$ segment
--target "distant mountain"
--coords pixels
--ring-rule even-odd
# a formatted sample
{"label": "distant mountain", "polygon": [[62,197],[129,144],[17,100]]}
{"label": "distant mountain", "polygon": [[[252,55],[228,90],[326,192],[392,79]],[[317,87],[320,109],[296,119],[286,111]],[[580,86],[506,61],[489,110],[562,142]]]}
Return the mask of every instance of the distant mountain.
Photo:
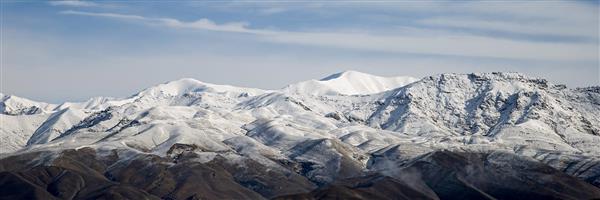
{"label": "distant mountain", "polygon": [[39,114],[44,112],[48,112],[54,110],[57,106],[57,105],[46,103],[33,101],[28,99],[23,98],[11,95],[7,95],[0,93],[0,113],[7,115],[28,115]]}
{"label": "distant mountain", "polygon": [[315,95],[334,95],[338,94],[351,95],[364,95],[377,93],[401,87],[410,83],[417,81],[419,79],[405,76],[393,77],[382,77],[355,71],[344,71],[346,72],[337,73],[326,77],[320,80],[310,80],[290,85],[283,89],[282,91],[302,94]]}
{"label": "distant mountain", "polygon": [[234,199],[287,198],[304,199],[338,198],[379,199],[503,199],[526,198],[549,199],[600,199],[600,93],[600,86],[573,89],[516,73],[440,74],[419,79],[408,77],[381,77],[348,70],[319,80],[311,80],[289,85],[279,90],[266,90],[211,84],[192,79],[182,79],[151,87],[125,98],[98,97],[82,103],[47,104],[7,95],[1,97],[0,156],[0,188],[17,188],[0,190],[0,198],[59,199],[109,198]]}

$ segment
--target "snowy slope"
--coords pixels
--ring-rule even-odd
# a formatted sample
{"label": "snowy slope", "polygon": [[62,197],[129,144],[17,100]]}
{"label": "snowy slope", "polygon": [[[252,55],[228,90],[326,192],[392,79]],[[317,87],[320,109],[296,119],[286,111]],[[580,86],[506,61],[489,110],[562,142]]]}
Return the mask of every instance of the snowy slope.
{"label": "snowy slope", "polygon": [[391,77],[383,77],[377,76],[355,71],[344,71],[346,72],[337,73],[326,77],[320,80],[310,80],[290,85],[283,89],[286,92],[296,93],[308,95],[334,95],[338,94],[353,95],[361,95],[377,93],[401,87],[418,80],[419,79],[405,76]]}
{"label": "snowy slope", "polygon": [[10,115],[27,115],[44,113],[49,112],[56,108],[57,105],[46,103],[33,101],[28,99],[23,98],[11,95],[7,95],[0,93],[0,113]]}
{"label": "snowy slope", "polygon": [[572,89],[550,83],[543,79],[529,77],[515,73],[443,74],[417,79],[406,77],[385,78],[349,70],[318,81],[312,80],[290,85],[280,90],[266,90],[205,83],[192,79],[182,79],[154,86],[126,98],[95,98],[84,103],[46,104],[8,96],[2,98],[1,153],[15,152],[1,156],[46,150],[55,151],[88,147],[102,151],[116,150],[168,157],[177,152],[193,151],[202,163],[221,157],[231,163],[255,162],[288,173],[298,173],[318,185],[366,171],[380,171],[406,164],[422,155],[439,150],[475,152],[504,151],[540,160],[556,168],[585,178],[596,177],[600,172],[600,87]]}
{"label": "snowy slope", "polygon": [[600,112],[597,99],[579,99],[589,106],[583,112],[580,102],[571,100],[573,95],[589,96],[593,97],[599,94],[594,92],[582,92],[570,90],[561,85],[554,85],[542,79],[531,78],[515,73],[496,73],[494,74],[447,74],[425,78],[409,86],[395,90],[393,95],[387,98],[385,104],[370,117],[369,124],[384,129],[414,135],[445,136],[449,134],[470,137],[476,136],[488,140],[514,145],[523,145],[552,150],[565,151],[578,151],[592,155],[600,155],[600,149],[595,146],[600,143],[600,118],[597,117]]}
{"label": "snowy slope", "polygon": [[26,145],[28,141],[34,133],[51,114],[22,115],[10,115],[2,114],[0,117],[0,153],[6,153],[13,152],[22,148]]}

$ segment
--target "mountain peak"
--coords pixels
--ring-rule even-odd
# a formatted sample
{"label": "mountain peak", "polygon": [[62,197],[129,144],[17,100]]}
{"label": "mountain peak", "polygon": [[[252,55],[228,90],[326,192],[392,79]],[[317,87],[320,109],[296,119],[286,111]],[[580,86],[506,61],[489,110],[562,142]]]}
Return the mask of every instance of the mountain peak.
{"label": "mountain peak", "polygon": [[151,87],[144,90],[137,95],[146,95],[157,96],[161,95],[174,96],[190,92],[196,91],[200,88],[203,88],[207,85],[202,82],[192,78],[184,78],[172,81],[171,81]]}
{"label": "mountain peak", "polygon": [[260,89],[239,87],[227,85],[223,85],[207,83],[191,78],[184,78],[172,81],[171,81],[148,88],[135,95],[137,96],[141,95],[160,96],[175,96],[182,95],[187,93],[204,92],[227,93],[246,93],[251,96],[263,93],[265,91]]}
{"label": "mountain peak", "polygon": [[386,77],[378,76],[356,71],[350,70],[330,75],[320,80],[310,80],[290,85],[283,89],[285,91],[304,94],[317,95],[334,95],[338,94],[349,95],[362,95],[378,93],[389,90],[401,87],[410,83],[417,81],[419,79],[405,76],[391,77]]}
{"label": "mountain peak", "polygon": [[4,94],[0,93],[0,113],[5,114],[15,115],[28,114],[35,114],[40,113],[54,109],[56,105],[47,103],[39,102],[17,96]]}
{"label": "mountain peak", "polygon": [[203,82],[193,78],[182,78],[180,79],[179,79],[167,82],[166,84],[178,84],[195,83],[203,83]]}
{"label": "mountain peak", "polygon": [[347,70],[345,71],[344,71],[330,75],[324,78],[320,79],[320,81],[325,81],[337,79],[341,78],[350,79],[354,79],[364,77],[380,77],[375,75],[352,70]]}

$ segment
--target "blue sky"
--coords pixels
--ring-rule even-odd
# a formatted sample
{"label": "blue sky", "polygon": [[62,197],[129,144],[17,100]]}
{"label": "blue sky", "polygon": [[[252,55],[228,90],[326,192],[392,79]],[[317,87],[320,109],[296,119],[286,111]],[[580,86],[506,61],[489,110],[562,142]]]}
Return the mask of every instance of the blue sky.
{"label": "blue sky", "polygon": [[354,70],[385,76],[405,75],[418,77],[449,72],[463,73],[474,72],[515,71],[576,87],[600,84],[599,59],[599,1],[367,1],[206,1],[184,2],[128,1],[2,1],[2,45],[1,92],[49,102],[81,101],[94,96],[108,96],[123,97],[155,84],[186,77],[212,83],[272,89],[280,88],[290,83],[310,79],[317,79],[339,71]]}

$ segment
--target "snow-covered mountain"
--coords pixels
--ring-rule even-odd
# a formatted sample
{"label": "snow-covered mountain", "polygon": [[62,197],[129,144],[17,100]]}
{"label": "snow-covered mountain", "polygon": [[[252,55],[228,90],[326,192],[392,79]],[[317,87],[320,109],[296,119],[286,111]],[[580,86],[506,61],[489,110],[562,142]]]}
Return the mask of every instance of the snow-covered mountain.
{"label": "snow-covered mountain", "polygon": [[[387,198],[377,192],[391,185],[401,189],[405,197],[432,199],[458,197],[449,188],[463,192],[464,197],[516,197],[521,194],[532,197],[587,198],[600,198],[600,86],[573,89],[516,73],[441,74],[419,79],[408,77],[381,77],[353,71],[332,75],[320,80],[313,80],[292,84],[279,90],[265,90],[204,83],[193,79],[181,79],[152,87],[126,98],[96,98],[83,103],[48,104],[2,94],[0,139],[0,171],[32,173],[35,166],[58,166],[75,173],[90,170],[100,174],[95,182],[125,184],[137,189],[114,188],[114,194],[132,193],[139,196],[183,199],[194,196],[198,198],[321,198],[323,194],[339,193],[346,198]],[[238,193],[227,196],[211,192],[195,193],[187,189],[145,184],[154,181],[181,184],[189,180],[177,177],[187,170],[201,174],[205,172],[210,167],[224,186]],[[125,172],[138,168],[170,176],[146,177],[146,181]],[[84,187],[76,195],[93,195],[96,190]],[[506,185],[498,185],[486,179],[505,177]],[[441,180],[429,174],[436,173],[455,177]],[[580,191],[572,191],[567,188],[569,184],[578,185]],[[32,181],[17,174],[13,181]],[[556,185],[546,187],[550,180],[539,177],[552,177]],[[84,163],[73,164],[73,159],[85,159]],[[498,191],[521,191],[505,195]],[[365,188],[355,186],[367,183],[372,185]],[[188,183],[198,187],[205,187],[199,183]]]}
{"label": "snow-covered mountain", "polygon": [[292,84],[284,88],[282,91],[307,95],[334,95],[338,94],[353,95],[364,95],[378,93],[400,87],[416,81],[419,79],[405,76],[389,77],[382,77],[355,71],[346,71],[344,72],[336,73],[319,80],[310,80],[298,83]]}

